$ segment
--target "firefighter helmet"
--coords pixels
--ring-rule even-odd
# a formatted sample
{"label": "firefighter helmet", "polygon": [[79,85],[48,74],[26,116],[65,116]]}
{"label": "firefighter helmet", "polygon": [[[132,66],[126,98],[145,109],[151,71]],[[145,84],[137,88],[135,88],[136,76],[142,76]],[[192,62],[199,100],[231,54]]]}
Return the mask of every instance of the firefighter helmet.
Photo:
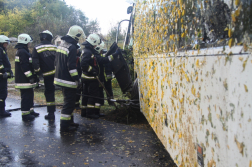
{"label": "firefighter helmet", "polygon": [[70,28],[67,34],[67,35],[71,37],[77,41],[78,41],[82,38],[86,38],[85,34],[83,30],[80,26],[75,25],[71,27]]}
{"label": "firefighter helmet", "polygon": [[101,40],[99,36],[97,34],[93,33],[94,34],[90,34],[87,39],[87,42],[91,44],[92,46],[96,46],[101,44]]}
{"label": "firefighter helmet", "polygon": [[18,42],[16,43],[27,44],[31,42],[33,42],[33,40],[31,36],[27,34],[20,34],[18,37]]}
{"label": "firefighter helmet", "polygon": [[105,44],[102,40],[101,44],[96,46],[95,48],[96,52],[97,50],[99,54],[104,48],[105,50]]}
{"label": "firefighter helmet", "polygon": [[53,37],[53,34],[48,30],[46,30],[44,31],[39,34],[41,42],[42,41],[45,39],[49,41],[51,41]]}
{"label": "firefighter helmet", "polygon": [[3,35],[0,35],[0,43],[9,43],[10,41],[10,40],[7,36]]}

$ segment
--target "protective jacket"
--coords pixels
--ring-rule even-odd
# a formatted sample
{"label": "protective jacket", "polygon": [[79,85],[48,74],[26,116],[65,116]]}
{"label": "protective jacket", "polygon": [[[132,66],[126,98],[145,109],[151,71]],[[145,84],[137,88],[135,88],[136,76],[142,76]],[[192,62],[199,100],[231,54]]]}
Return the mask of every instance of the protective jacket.
{"label": "protective jacket", "polygon": [[110,80],[108,79],[112,79],[112,66],[110,61],[109,63],[107,63],[103,65],[104,67],[104,72],[105,74],[104,73],[105,77],[105,81]]}
{"label": "protective jacket", "polygon": [[6,71],[8,75],[9,77],[10,75],[11,69],[11,65],[9,61],[9,59],[6,52],[4,48],[0,46],[0,80],[4,79],[2,77],[2,76]]}
{"label": "protective jacket", "polygon": [[15,58],[15,88],[20,89],[26,89],[33,88],[37,86],[37,82],[32,84],[28,81],[32,78],[36,78],[36,74],[35,76],[34,71],[32,64],[32,58],[27,46],[23,44],[17,44],[15,47],[17,50]]}
{"label": "protective jacket", "polygon": [[102,64],[110,62],[109,58],[107,57],[101,57],[98,53],[98,52],[94,50],[93,46],[87,42],[85,42],[83,43],[84,47],[81,58],[81,66],[82,72],[83,72],[81,77],[84,79],[96,79],[94,73],[95,72],[97,76],[98,74],[99,76],[100,72],[99,64]]}
{"label": "protective jacket", "polygon": [[40,41],[42,42],[38,45],[34,47],[32,54],[32,62],[34,69],[34,71],[38,74],[43,73],[43,75],[44,77],[51,76],[55,74],[55,68],[54,63],[55,59],[55,55],[57,47],[58,46],[53,45],[48,41],[44,40],[46,41]]}
{"label": "protective jacket", "polygon": [[75,81],[77,81],[80,79],[79,78],[76,65],[76,61],[77,47],[78,49],[77,43],[74,39],[68,36],[65,36],[61,38],[62,42],[57,48],[56,53],[55,63],[56,67],[55,71],[54,84],[58,85],[59,86],[70,88],[77,88],[77,85]]}

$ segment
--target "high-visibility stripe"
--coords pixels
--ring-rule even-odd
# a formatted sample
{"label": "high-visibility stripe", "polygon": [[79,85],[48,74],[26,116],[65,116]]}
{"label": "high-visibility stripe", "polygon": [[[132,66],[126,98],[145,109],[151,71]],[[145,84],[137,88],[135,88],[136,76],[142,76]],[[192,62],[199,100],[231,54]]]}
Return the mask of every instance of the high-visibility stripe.
{"label": "high-visibility stripe", "polygon": [[32,58],[30,56],[29,61],[29,63],[32,63]]}
{"label": "high-visibility stripe", "polygon": [[[7,75],[10,76],[10,74],[11,73],[7,72]],[[0,77],[1,76],[4,74],[0,73]]]}
{"label": "high-visibility stripe", "polygon": [[4,66],[2,64],[0,67],[0,70],[4,68]]}
{"label": "high-visibility stripe", "polygon": [[28,77],[32,76],[32,72],[30,71],[28,71],[23,74],[27,75],[25,76]]}
{"label": "high-visibility stripe", "polygon": [[78,73],[76,69],[72,69],[74,70],[70,70],[69,72],[71,76],[75,76],[79,74]]}
{"label": "high-visibility stripe", "polygon": [[115,58],[111,55],[109,56],[108,57],[109,61],[111,61]]}
{"label": "high-visibility stripe", "polygon": [[62,53],[68,56],[69,52],[70,51],[66,48],[59,46],[58,47],[56,51],[57,52]]}
{"label": "high-visibility stripe", "polygon": [[26,115],[30,114],[30,111],[22,111],[22,115]]}
{"label": "high-visibility stripe", "polygon": [[20,62],[20,61],[18,56],[15,56],[15,62]]}
{"label": "high-visibility stripe", "polygon": [[93,76],[88,76],[82,73],[81,77],[87,79],[97,79]]}
{"label": "high-visibility stripe", "polygon": [[101,107],[100,103],[95,103],[95,108],[100,109],[100,105]]}
{"label": "high-visibility stripe", "polygon": [[44,52],[45,51],[54,51],[58,50],[54,47],[45,47],[43,48],[37,49],[37,52],[40,53]]}
{"label": "high-visibility stripe", "polygon": [[47,106],[54,106],[55,104],[55,102],[47,102],[47,104],[46,102]]}
{"label": "high-visibility stripe", "polygon": [[88,107],[86,106],[80,105],[81,110],[82,109],[86,109]]}
{"label": "high-visibility stripe", "polygon": [[51,70],[53,71],[48,71],[50,72],[43,73],[43,76],[47,76],[55,74],[55,70]]}
{"label": "high-visibility stripe", "polygon": [[94,56],[94,55],[92,55],[91,57],[93,60]]}
{"label": "high-visibility stripe", "polygon": [[60,120],[71,120],[71,115],[63,114],[61,114]]}
{"label": "high-visibility stripe", "polygon": [[75,82],[67,81],[61,79],[55,78],[54,79],[54,84],[65,87],[73,88],[77,88],[77,86]]}
{"label": "high-visibility stripe", "polygon": [[89,66],[88,71],[89,73],[92,69],[92,66]]}
{"label": "high-visibility stripe", "polygon": [[35,72],[39,72],[40,71],[40,67],[39,69],[34,69]]}
{"label": "high-visibility stripe", "polygon": [[81,104],[79,102],[75,102],[75,104]]}
{"label": "high-visibility stripe", "polygon": [[1,100],[0,98],[0,102],[3,102],[2,98]]}
{"label": "high-visibility stripe", "polygon": [[6,53],[3,49],[3,53],[6,54]]}
{"label": "high-visibility stripe", "polygon": [[87,104],[87,108],[95,108],[95,106],[93,105]]}
{"label": "high-visibility stripe", "polygon": [[58,48],[54,45],[48,44],[50,45],[42,45],[35,47],[37,50],[43,48]]}
{"label": "high-visibility stripe", "polygon": [[16,83],[15,86],[16,89],[22,89],[35,88],[37,85],[37,83],[32,84],[28,83]]}

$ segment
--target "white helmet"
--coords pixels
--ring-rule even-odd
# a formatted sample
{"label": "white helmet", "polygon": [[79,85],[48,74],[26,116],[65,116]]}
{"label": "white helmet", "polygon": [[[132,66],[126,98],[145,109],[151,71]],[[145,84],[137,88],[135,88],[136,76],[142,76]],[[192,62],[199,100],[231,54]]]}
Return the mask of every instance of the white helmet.
{"label": "white helmet", "polygon": [[18,37],[18,42],[16,43],[27,44],[31,42],[33,42],[33,40],[31,36],[27,34],[20,34]]}
{"label": "white helmet", "polygon": [[87,43],[88,42],[93,46],[95,46],[96,44],[96,46],[101,44],[101,40],[99,36],[97,34],[93,33],[94,34],[90,34],[87,39]]}
{"label": "white helmet", "polygon": [[40,34],[44,33],[42,34],[48,34],[52,36],[53,38],[53,34],[48,30],[46,30],[40,33]]}
{"label": "white helmet", "polygon": [[71,27],[70,28],[67,34],[67,35],[71,37],[77,41],[79,41],[80,38],[86,38],[85,34],[83,30],[80,26],[75,25]]}
{"label": "white helmet", "polygon": [[9,43],[10,41],[10,40],[7,36],[3,35],[0,35],[0,43]]}
{"label": "white helmet", "polygon": [[97,50],[99,54],[104,48],[105,50],[105,44],[102,40],[101,44],[96,46],[95,48],[96,52]]}

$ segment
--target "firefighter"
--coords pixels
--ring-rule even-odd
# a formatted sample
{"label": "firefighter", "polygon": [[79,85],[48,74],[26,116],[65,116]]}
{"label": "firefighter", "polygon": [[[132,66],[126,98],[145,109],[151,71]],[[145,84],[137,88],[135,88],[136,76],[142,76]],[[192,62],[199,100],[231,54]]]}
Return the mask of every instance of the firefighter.
{"label": "firefighter", "polygon": [[[108,91],[109,95],[107,93],[107,97],[113,98],[113,94],[111,82],[112,78],[112,69],[111,62],[110,62],[103,64],[99,62],[100,71],[100,75],[99,77],[101,82],[105,83],[104,84],[105,89]],[[104,54],[105,44],[103,41],[100,45],[95,48],[102,58],[103,56],[104,58]],[[100,98],[99,103],[102,105],[104,105],[104,101],[103,99],[104,97],[103,88],[100,84],[99,90]],[[108,101],[109,105],[110,105],[114,104],[110,101]]]}
{"label": "firefighter", "polygon": [[45,88],[44,94],[46,99],[47,109],[48,115],[45,115],[45,119],[49,120],[53,120],[56,118],[55,117],[54,113],[56,109],[55,104],[55,92],[54,79],[55,69],[54,65],[56,49],[57,48],[56,46],[51,44],[51,43],[53,36],[51,32],[47,30],[45,30],[39,34],[41,42],[41,43],[36,46],[33,48],[32,57],[32,62],[34,69],[35,73],[39,76],[44,78],[44,82]]}
{"label": "firefighter", "polygon": [[96,34],[90,34],[87,39],[82,45],[84,45],[83,53],[81,59],[82,79],[84,83],[83,92],[84,95],[88,95],[90,97],[84,96],[82,96],[82,105],[81,116],[83,117],[87,117],[93,119],[98,119],[99,117],[100,106],[99,101],[96,97],[100,98],[99,97],[99,83],[98,79],[99,73],[100,71],[98,62],[102,64],[107,63],[113,60],[113,55],[111,55],[107,57],[100,57],[98,52],[94,49],[101,44],[101,40],[100,37]]}
{"label": "firefighter", "polygon": [[[79,44],[78,42],[78,44],[79,48],[77,49],[76,64],[79,78],[81,78],[81,73],[82,73],[80,65],[81,48]],[[81,93],[82,93],[82,89],[80,88],[81,89],[77,89],[76,100],[75,105],[75,109],[78,109],[76,110],[80,109],[80,102],[79,104]]]}
{"label": "firefighter", "polygon": [[61,37],[62,42],[61,43],[57,48],[55,61],[56,69],[55,73],[54,84],[58,85],[58,86],[62,87],[62,90],[64,98],[64,103],[63,108],[61,112],[60,125],[60,131],[63,132],[74,131],[78,128],[78,124],[75,124],[73,120],[73,111],[75,107],[75,100],[76,96],[77,88],[79,88],[81,84],[78,74],[76,65],[76,61],[77,49],[80,47],[77,45],[78,41],[82,38],[86,38],[83,29],[79,26],[75,25],[71,27],[70,28],[66,36]]}
{"label": "firefighter", "polygon": [[37,85],[38,79],[34,72],[34,70],[32,64],[32,57],[29,51],[28,46],[29,48],[31,41],[32,43],[32,38],[30,35],[26,34],[20,34],[18,37],[18,42],[16,46],[15,47],[17,50],[15,58],[15,87],[16,89],[20,89],[21,97],[21,107],[22,117],[23,121],[30,121],[34,120],[35,117],[39,116],[39,113],[34,112],[33,108],[34,102],[33,103],[34,97],[34,92],[33,87],[34,89]]}
{"label": "firefighter", "polygon": [[11,69],[11,64],[10,64],[8,56],[6,52],[7,48],[8,45],[10,41],[8,37],[4,35],[0,35],[0,117],[7,117],[11,116],[11,113],[7,112],[5,109],[5,101],[7,97],[8,92],[7,89],[7,78],[14,78],[13,73]]}

